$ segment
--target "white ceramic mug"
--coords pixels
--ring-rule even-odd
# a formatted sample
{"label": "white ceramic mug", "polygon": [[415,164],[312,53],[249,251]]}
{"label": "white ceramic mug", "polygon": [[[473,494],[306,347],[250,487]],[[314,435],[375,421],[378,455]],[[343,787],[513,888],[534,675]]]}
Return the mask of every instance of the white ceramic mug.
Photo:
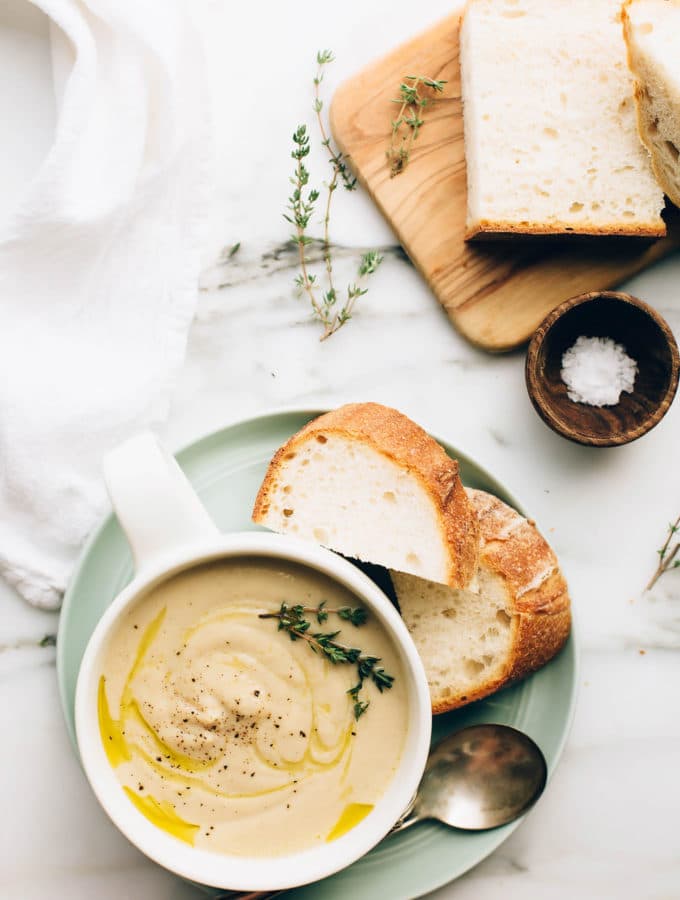
{"label": "white ceramic mug", "polygon": [[[148,857],[180,876],[212,887],[264,891],[293,887],[323,878],[351,864],[375,846],[389,831],[409,803],[421,779],[429,748],[431,727],[430,698],[424,670],[408,631],[387,597],[367,576],[341,557],[317,545],[269,533],[255,532],[220,534],[172,456],[163,449],[151,433],[140,434],[111,452],[103,464],[107,485],[115,511],[132,548],[136,572],[134,579],[114,600],[97,625],[84,654],[77,683],[75,718],[78,744],[83,766],[98,800],[120,831]],[[104,751],[98,722],[97,691],[108,641],[120,621],[151,587],[177,572],[206,561],[243,555],[291,561],[322,573],[349,589],[381,624],[396,646],[408,684],[408,727],[405,747],[396,775],[371,813],[348,833],[328,844],[286,856],[251,858],[214,853],[186,845],[154,826],[127,798]]]}

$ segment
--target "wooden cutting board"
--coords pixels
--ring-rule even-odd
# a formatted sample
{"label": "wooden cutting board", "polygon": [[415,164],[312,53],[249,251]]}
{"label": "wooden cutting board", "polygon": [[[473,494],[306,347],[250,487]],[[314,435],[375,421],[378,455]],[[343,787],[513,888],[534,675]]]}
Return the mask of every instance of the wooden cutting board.
{"label": "wooden cutting board", "polygon": [[[680,230],[660,242],[631,238],[524,238],[472,244],[464,241],[466,206],[466,181],[458,42],[460,13],[450,16],[341,85],[334,96],[330,112],[331,127],[336,140],[357,175],[394,230],[397,237],[459,331],[474,344],[491,351],[505,351],[526,342],[548,312],[565,299],[583,292],[612,287],[680,246]],[[442,99],[425,111],[426,122],[414,146],[408,167],[392,179],[385,155],[396,105],[389,101],[398,95],[399,83],[410,73],[447,81]]]}

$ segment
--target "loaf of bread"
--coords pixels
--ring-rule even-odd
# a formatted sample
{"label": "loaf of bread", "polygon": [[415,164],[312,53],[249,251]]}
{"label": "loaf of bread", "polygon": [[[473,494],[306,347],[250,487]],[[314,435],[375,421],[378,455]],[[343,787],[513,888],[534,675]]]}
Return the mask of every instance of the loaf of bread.
{"label": "loaf of bread", "polygon": [[467,238],[510,233],[562,233],[664,236],[665,226],[660,214],[665,201],[651,169],[649,158],[637,136],[631,74],[628,69],[620,19],[620,0],[467,0],[461,29],[460,52],[468,194]]}
{"label": "loaf of bread", "polygon": [[553,551],[531,522],[495,497],[482,491],[470,490],[468,494],[480,524],[480,554],[476,590],[456,590],[399,572],[390,572],[402,615],[423,661],[431,691],[433,714],[442,713],[482,698],[524,677],[549,661],[564,645],[570,631],[570,603],[566,584]]}
{"label": "loaf of bread", "polygon": [[635,97],[639,135],[650,154],[652,167],[659,184],[674,204],[680,208],[680,0],[628,0],[622,12],[629,65],[635,79]]}
{"label": "loaf of bread", "polygon": [[252,520],[275,531],[313,541],[349,556],[455,587],[467,587],[476,570],[479,545],[477,519],[460,480],[458,466],[424,430],[398,411],[375,403],[346,405],[312,420],[274,455],[255,502]]}

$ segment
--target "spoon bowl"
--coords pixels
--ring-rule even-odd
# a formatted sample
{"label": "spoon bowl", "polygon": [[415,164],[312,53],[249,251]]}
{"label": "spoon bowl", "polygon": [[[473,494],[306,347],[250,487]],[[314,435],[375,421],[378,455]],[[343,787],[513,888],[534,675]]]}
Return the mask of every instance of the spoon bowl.
{"label": "spoon bowl", "polygon": [[542,794],[547,778],[547,764],[539,747],[525,734],[509,726],[496,724],[483,724],[468,727],[442,740],[430,753],[423,777],[411,807],[392,830],[398,831],[425,819],[434,819],[455,828],[474,831],[490,829],[509,823],[525,813]]}

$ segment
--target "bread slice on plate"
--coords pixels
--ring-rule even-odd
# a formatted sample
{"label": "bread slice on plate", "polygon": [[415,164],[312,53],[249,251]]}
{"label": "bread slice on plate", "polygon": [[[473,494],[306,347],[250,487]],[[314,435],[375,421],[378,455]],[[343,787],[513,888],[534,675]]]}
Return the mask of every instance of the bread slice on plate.
{"label": "bread slice on plate", "polygon": [[455,587],[467,587],[476,570],[479,544],[477,520],[459,476],[458,464],[422,428],[394,409],[374,403],[348,404],[311,421],[274,455],[254,505],[253,521],[278,532],[310,540],[351,557],[395,569]]}
{"label": "bread slice on plate", "polygon": [[658,182],[673,203],[680,208],[680,0],[628,0],[622,11],[625,37],[628,49],[629,66],[635,78],[635,96],[639,136],[651,155],[651,163]]}
{"label": "bread slice on plate", "polygon": [[429,682],[434,714],[442,713],[482,698],[522,678],[547,663],[564,645],[570,631],[570,603],[566,584],[554,553],[532,523],[500,500],[485,492],[470,489],[468,494],[479,519],[481,535],[477,591],[456,590],[399,572],[390,572],[402,615],[423,661]]}
{"label": "bread slice on plate", "polygon": [[467,0],[461,29],[460,53],[468,193],[467,238],[513,233],[551,234],[561,233],[663,236],[666,230],[660,214],[665,201],[637,135],[631,74],[628,69],[620,19],[620,0]]}

